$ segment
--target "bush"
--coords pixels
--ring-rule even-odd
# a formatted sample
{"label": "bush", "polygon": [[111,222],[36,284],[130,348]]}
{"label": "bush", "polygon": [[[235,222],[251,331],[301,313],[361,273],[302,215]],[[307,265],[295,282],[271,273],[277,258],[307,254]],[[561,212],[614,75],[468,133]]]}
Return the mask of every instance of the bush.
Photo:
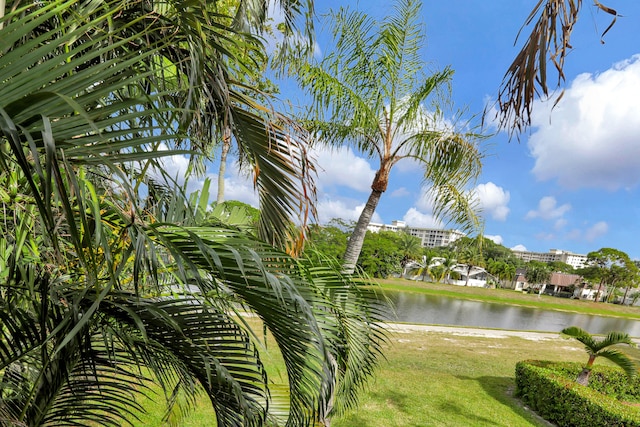
{"label": "bush", "polygon": [[593,369],[589,388],[576,383],[575,379],[583,367],[578,363],[560,363],[545,361],[523,361],[516,364],[516,391],[523,401],[545,419],[561,426],[588,427],[601,426],[640,427],[640,409],[623,402],[640,400],[640,382],[636,379],[630,380],[620,371],[612,368],[599,366]]}

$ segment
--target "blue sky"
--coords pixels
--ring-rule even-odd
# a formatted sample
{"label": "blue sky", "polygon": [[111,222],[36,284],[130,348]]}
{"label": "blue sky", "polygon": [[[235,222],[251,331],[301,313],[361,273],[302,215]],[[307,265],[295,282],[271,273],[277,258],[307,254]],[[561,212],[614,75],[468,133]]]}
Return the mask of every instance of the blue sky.
{"label": "blue sky", "polygon": [[[585,254],[603,247],[612,247],[625,251],[633,258],[640,259],[640,199],[640,32],[640,2],[609,0],[603,2],[623,15],[601,41],[601,35],[612,19],[586,0],[572,38],[572,50],[565,65],[566,93],[554,110],[550,112],[551,102],[538,102],[534,108],[534,127],[518,141],[501,132],[486,141],[487,154],[476,190],[480,196],[485,224],[484,235],[510,248],[544,251],[554,248]],[[466,109],[468,117],[481,114],[486,104],[494,99],[503,76],[518,50],[515,37],[535,2],[520,0],[452,0],[444,1],[424,0],[422,11],[427,40],[422,56],[428,69],[441,69],[448,65],[454,69],[453,97],[456,108]],[[319,223],[335,217],[356,220],[367,198],[376,166],[349,149],[337,153],[319,152],[318,201]],[[380,202],[373,221],[388,223],[402,219],[412,226],[443,226],[433,219],[421,185],[421,171],[412,165],[399,163],[392,174],[389,187]],[[316,2],[317,15],[321,15],[329,9],[349,5],[377,17],[392,12],[393,2],[369,0],[360,2],[332,1]],[[234,171],[234,165],[229,165],[226,186],[227,198],[257,204],[249,182]],[[295,105],[305,101],[294,84],[283,84],[281,98]],[[328,27],[317,24],[318,55],[328,44]],[[209,174],[214,178],[217,171],[213,166]],[[181,160],[175,159],[175,167],[181,168]]]}

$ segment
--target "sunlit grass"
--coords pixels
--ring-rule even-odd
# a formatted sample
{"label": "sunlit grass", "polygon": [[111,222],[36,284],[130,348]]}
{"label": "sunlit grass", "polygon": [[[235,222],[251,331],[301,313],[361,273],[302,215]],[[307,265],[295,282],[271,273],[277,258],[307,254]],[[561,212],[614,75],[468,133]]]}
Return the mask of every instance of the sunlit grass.
{"label": "sunlit grass", "polygon": [[[513,396],[515,362],[532,358],[538,359],[586,362],[586,353],[575,340],[558,338],[553,340],[535,341],[518,338],[490,338],[431,332],[393,332],[385,349],[386,360],[382,362],[375,377],[363,393],[360,406],[350,413],[332,420],[332,427],[457,426],[545,426]],[[214,416],[204,395],[198,401],[195,411],[178,425],[187,427],[214,426]],[[134,426],[161,426],[164,409],[160,395],[155,402],[143,403],[149,414]],[[266,360],[271,375],[277,380],[283,368],[273,345],[269,342],[269,355]]]}

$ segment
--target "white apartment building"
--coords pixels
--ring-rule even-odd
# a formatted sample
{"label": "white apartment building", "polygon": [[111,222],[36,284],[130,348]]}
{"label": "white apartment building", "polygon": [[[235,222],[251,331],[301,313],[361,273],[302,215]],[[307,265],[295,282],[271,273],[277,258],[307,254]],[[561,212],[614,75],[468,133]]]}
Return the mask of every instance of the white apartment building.
{"label": "white apartment building", "polygon": [[449,230],[413,227],[407,226],[405,222],[395,220],[390,224],[369,223],[368,230],[373,232],[386,231],[392,231],[394,232],[403,231],[420,239],[421,241],[422,247],[435,248],[433,247],[447,246],[456,240],[466,235],[458,230]]}
{"label": "white apartment building", "polygon": [[550,249],[549,252],[539,252],[517,251],[512,251],[516,257],[526,262],[531,261],[550,262],[559,261],[571,265],[574,269],[583,268],[586,264],[587,256],[557,249]]}

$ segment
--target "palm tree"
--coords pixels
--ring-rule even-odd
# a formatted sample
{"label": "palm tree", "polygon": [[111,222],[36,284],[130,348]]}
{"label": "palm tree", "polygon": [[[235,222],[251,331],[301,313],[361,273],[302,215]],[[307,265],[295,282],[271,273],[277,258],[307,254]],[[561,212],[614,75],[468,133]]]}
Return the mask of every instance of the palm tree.
{"label": "palm tree", "polygon": [[457,265],[457,260],[452,253],[445,254],[442,264],[443,269],[442,274],[438,281],[440,282],[446,277],[447,283],[449,283],[450,275],[451,270]]}
{"label": "palm tree", "polygon": [[481,267],[484,263],[482,255],[477,249],[473,248],[466,248],[458,255],[458,262],[466,266],[466,277],[465,286],[468,286],[469,281],[471,272],[474,266]]}
{"label": "palm tree", "polygon": [[[326,416],[327,401],[335,395],[334,414],[354,404],[357,392],[375,365],[383,336],[377,322],[382,316],[371,306],[373,295],[357,287],[333,265],[315,266],[305,259],[292,258],[281,250],[288,236],[289,211],[313,204],[296,182],[305,166],[304,145],[278,122],[268,123],[252,109],[250,98],[235,93],[220,62],[225,43],[235,41],[259,48],[249,36],[225,37],[234,28],[207,21],[209,15],[194,4],[136,1],[82,2],[55,0],[16,8],[5,16],[0,38],[0,182],[10,184],[0,195],[2,276],[0,287],[0,418],[2,425],[119,425],[142,409],[134,398],[152,381],[162,384],[170,414],[182,395],[191,403],[199,389],[209,397],[219,426],[279,424],[302,425]],[[163,185],[161,157],[184,153],[185,140],[198,152],[198,130],[190,126],[193,117],[233,123],[239,144],[255,165],[262,206],[260,239],[231,224],[204,224],[181,190]],[[255,333],[236,315],[239,308],[256,314],[275,338],[288,370],[288,410],[274,412],[265,371]],[[209,94],[206,114],[199,110],[197,90]]]}
{"label": "palm tree", "polygon": [[[582,0],[542,0],[537,2],[525,22],[525,26],[532,24],[532,30],[504,76],[497,98],[499,127],[519,136],[531,123],[531,113],[535,97],[541,94],[549,98],[549,85],[552,90],[561,85],[565,78],[563,70],[565,59],[572,48],[570,39],[581,10]],[[614,24],[618,15],[616,10],[610,8],[595,0],[592,4],[612,16],[612,22],[601,35],[604,36]],[[548,70],[556,70],[557,78],[556,83],[549,84]],[[553,67],[546,67],[549,62],[553,63]],[[556,102],[562,97],[563,91],[558,96]]]}
{"label": "palm tree", "polygon": [[552,273],[546,264],[530,262],[526,269],[525,276],[527,282],[533,285],[539,285],[546,284],[549,282]]}
{"label": "palm tree", "polygon": [[592,335],[580,328],[573,326],[562,330],[561,333],[576,339],[584,345],[589,357],[588,361],[577,378],[577,383],[587,386],[594,361],[598,357],[606,358],[624,370],[629,377],[635,376],[637,372],[637,368],[634,362],[628,356],[616,349],[609,348],[618,344],[626,344],[630,346],[635,347],[634,343],[631,339],[628,334],[620,332],[610,332],[603,340],[596,340]]}
{"label": "palm tree", "polygon": [[[330,21],[334,27],[335,49],[320,62],[302,64],[296,72],[299,83],[313,99],[311,110],[305,117],[315,117],[306,122],[309,129],[322,141],[335,147],[350,144],[369,158],[378,160],[378,168],[371,186],[371,192],[349,241],[344,258],[344,272],[352,272],[360,253],[368,225],[382,195],[387,189],[392,168],[401,160],[410,159],[422,165],[424,182],[429,185],[436,216],[449,215],[452,220],[467,228],[476,227],[479,221],[475,213],[472,195],[464,189],[480,174],[482,156],[476,144],[477,136],[470,132],[457,132],[454,126],[447,125],[437,101],[437,95],[444,95],[454,72],[449,68],[426,76],[420,53],[424,40],[419,19],[421,2],[414,0],[397,0],[394,14],[379,22],[360,12],[343,9],[330,15]],[[429,111],[424,104],[429,100],[434,102],[433,110]]]}
{"label": "palm tree", "polygon": [[407,263],[419,256],[422,247],[420,239],[407,233],[400,233],[398,241],[398,248],[402,254],[402,258],[401,262],[403,269],[403,278],[406,273],[406,267]]}
{"label": "palm tree", "polygon": [[425,249],[424,252],[423,259],[424,267],[422,273],[422,279],[423,283],[426,279],[427,274],[433,279],[431,269],[434,264],[435,259],[438,255],[433,250],[429,250]]}

